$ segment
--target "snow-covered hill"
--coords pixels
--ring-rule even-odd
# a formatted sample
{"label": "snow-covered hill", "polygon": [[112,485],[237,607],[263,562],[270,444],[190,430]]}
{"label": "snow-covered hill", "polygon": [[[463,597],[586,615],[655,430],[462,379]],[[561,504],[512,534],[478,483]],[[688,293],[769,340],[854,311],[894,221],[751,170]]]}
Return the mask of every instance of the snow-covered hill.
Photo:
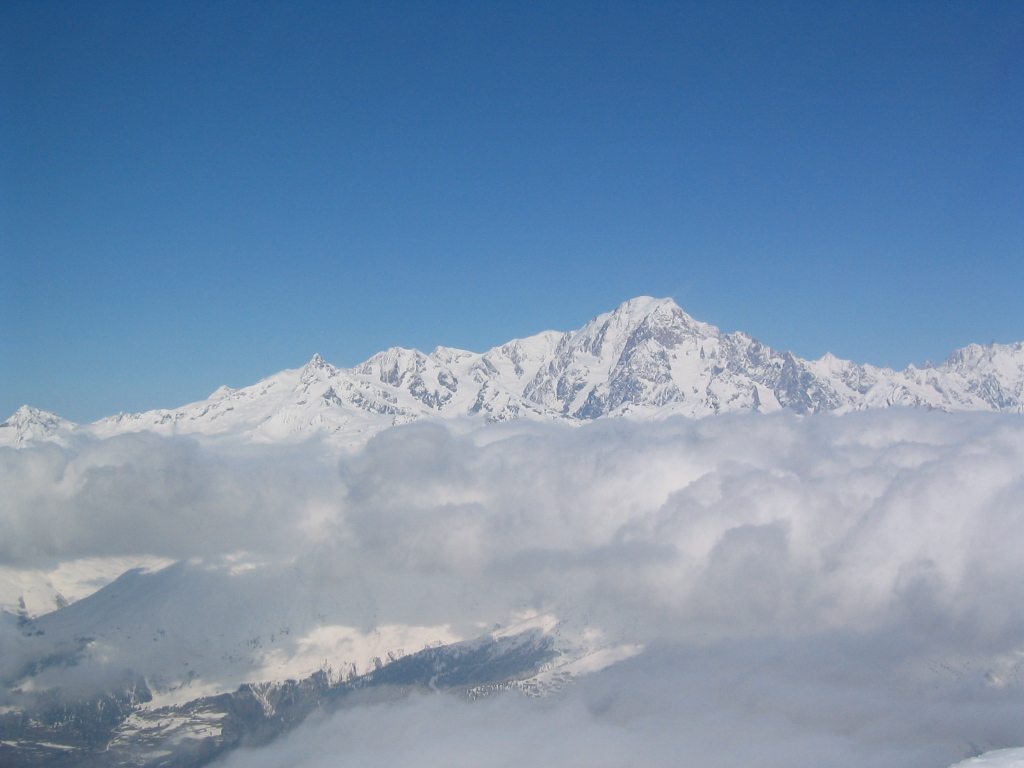
{"label": "snow-covered hill", "polygon": [[9,446],[18,447],[33,441],[48,440],[63,444],[67,436],[79,427],[73,423],[68,421],[53,413],[23,405],[10,418],[0,425],[0,446]]}
{"label": "snow-covered hill", "polygon": [[642,646],[609,642],[592,628],[548,614],[516,614],[509,625],[463,638],[449,625],[428,626],[376,623],[359,600],[335,584],[317,583],[315,570],[296,564],[259,564],[228,557],[217,561],[183,561],[153,572],[138,567],[72,605],[34,619],[0,611],[0,697],[0,764],[19,766],[201,766],[230,749],[285,733],[313,711],[332,711],[346,695],[378,686],[393,691],[454,689],[470,699],[512,688],[532,696],[554,693],[570,680],[639,654]]}
{"label": "snow-covered hill", "polygon": [[521,418],[578,422],[608,417],[661,418],[675,413],[695,418],[731,411],[769,412],[785,408],[801,413],[838,412],[898,405],[938,409],[1024,412],[1024,343],[983,346],[974,344],[954,352],[942,365],[898,371],[840,360],[829,354],[811,362],[766,346],[745,333],[727,333],[690,317],[670,299],[639,297],[589,321],[582,329],[565,333],[549,331],[507,343],[481,354],[441,346],[429,354],[401,348],[389,348],[350,370],[333,366],[317,355],[302,369],[285,370],[241,390],[221,387],[207,399],[175,409],[112,416],[86,426],[76,426],[55,415],[25,406],[0,427],[0,445],[16,446],[38,440],[66,441],[74,432],[102,437],[145,429],[164,434],[193,434],[269,442],[320,433],[351,446],[390,426],[429,417],[460,418],[497,422]]}

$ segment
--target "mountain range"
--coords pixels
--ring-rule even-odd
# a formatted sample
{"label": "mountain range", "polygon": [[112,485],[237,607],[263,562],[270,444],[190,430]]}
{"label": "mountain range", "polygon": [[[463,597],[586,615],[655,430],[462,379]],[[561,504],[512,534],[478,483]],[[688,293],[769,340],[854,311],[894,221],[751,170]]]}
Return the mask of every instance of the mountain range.
{"label": "mountain range", "polygon": [[830,354],[813,361],[771,348],[743,332],[729,333],[690,317],[673,300],[638,297],[570,332],[547,331],[479,353],[439,346],[429,354],[395,346],[352,368],[336,368],[317,355],[302,368],[282,371],[243,389],[220,388],[204,400],[177,408],[111,416],[87,425],[76,425],[51,413],[24,406],[0,426],[0,445],[16,446],[39,440],[67,441],[77,435],[101,437],[142,430],[263,442],[302,438],[316,432],[342,444],[357,445],[385,428],[425,418],[460,418],[491,422],[525,419],[579,423],[607,417],[658,419],[673,415],[700,417],[735,411],[770,412],[785,409],[804,414],[902,406],[947,410],[1024,412],[1024,343],[971,345],[955,351],[941,365],[910,366],[901,371],[843,360]]}
{"label": "mountain range", "polygon": [[[740,594],[754,617],[785,609],[773,596],[821,561],[818,583],[858,561],[858,544],[900,565],[893,600],[930,550],[886,550],[885,521],[901,545],[930,537],[903,535],[905,520],[966,536],[925,489],[950,467],[913,469],[938,460],[925,440],[910,449],[888,445],[820,462],[755,460],[707,438],[700,447],[584,460],[615,480],[593,492],[580,481],[530,458],[541,442],[511,446],[482,459],[480,481],[465,480],[473,464],[438,464],[438,485],[410,471],[424,461],[418,452],[444,449],[438,425],[405,426],[342,458],[319,450],[236,445],[315,440],[347,450],[394,426],[433,418],[474,426],[522,420],[574,426],[605,419],[650,421],[738,412],[840,413],[897,406],[939,410],[1024,413],[1024,344],[965,346],[941,364],[897,371],[826,357],[811,362],[693,319],[671,300],[639,297],[571,332],[548,331],[479,353],[439,346],[430,353],[393,347],[352,368],[334,367],[320,357],[241,389],[222,387],[205,400],[174,409],[115,415],[83,426],[25,405],[0,426],[0,456],[11,468],[7,490],[28,511],[7,530],[54,528],[54,539],[0,567],[0,766],[200,768],[241,747],[259,747],[290,731],[310,715],[442,689],[469,700],[509,689],[544,696],[643,652],[643,640],[625,623],[600,615],[610,601],[627,604],[655,583],[659,611],[693,591],[696,615],[718,616],[718,606]],[[266,458],[244,467],[244,484],[188,470],[220,452],[284,456],[323,461],[324,493],[303,495],[303,476],[285,466],[284,506],[252,489],[253,517],[231,504],[256,472],[269,471]],[[148,519],[169,537],[195,526],[196,557],[171,547],[152,554],[153,539],[139,540]],[[863,488],[837,469],[841,482],[826,484],[819,471],[842,459],[857,471],[873,450],[881,456]],[[1005,486],[998,458],[975,445],[967,453]],[[73,541],[106,520],[112,550]],[[196,452],[134,463],[146,443]],[[800,538],[820,524],[829,533],[802,561]],[[196,442],[144,437],[102,440],[132,432],[193,436]],[[588,429],[518,429],[583,438]],[[691,424],[679,420],[634,428],[655,432]],[[146,490],[154,483],[171,491],[166,507]],[[809,429],[825,422],[793,418],[784,423]],[[956,509],[974,510],[970,486]],[[810,504],[804,527],[792,512]],[[43,442],[43,451],[12,451]],[[262,538],[243,534],[270,525]],[[553,457],[580,446],[569,441]],[[216,505],[196,504],[208,492]],[[36,485],[54,492],[33,497]]]}

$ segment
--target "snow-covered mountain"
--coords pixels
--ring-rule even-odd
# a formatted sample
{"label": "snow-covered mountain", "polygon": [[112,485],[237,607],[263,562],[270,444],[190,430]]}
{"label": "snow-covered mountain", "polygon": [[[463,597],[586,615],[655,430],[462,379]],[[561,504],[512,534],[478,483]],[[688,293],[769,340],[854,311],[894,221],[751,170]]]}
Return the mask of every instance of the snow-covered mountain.
{"label": "snow-covered mountain", "polygon": [[690,317],[670,299],[638,297],[568,333],[548,331],[478,353],[438,346],[431,354],[393,347],[348,370],[331,365],[317,355],[302,369],[285,370],[244,389],[220,388],[205,400],[174,409],[115,415],[81,427],[46,412],[24,406],[0,427],[0,445],[22,445],[33,440],[65,440],[76,432],[102,437],[132,431],[236,437],[266,443],[318,431],[351,445],[387,427],[428,417],[505,421],[521,418],[578,422],[607,417],[660,418],[675,414],[698,417],[733,411],[774,411],[785,407],[799,413],[838,412],[898,405],[938,409],[1024,412],[1024,343],[982,346],[974,344],[956,351],[941,365],[897,371],[840,360],[829,354],[813,362],[770,348],[743,332],[727,333]]}
{"label": "snow-covered mountain", "polygon": [[63,443],[67,435],[76,430],[78,426],[53,413],[23,405],[8,419],[0,425],[0,446],[9,446],[18,447],[33,441],[48,440]]}
{"label": "snow-covered mountain", "polygon": [[470,699],[512,688],[533,697],[556,692],[571,679],[599,670],[641,652],[641,646],[610,642],[585,624],[545,614],[520,614],[508,625],[463,638],[450,627],[368,623],[366,628],[335,622],[356,619],[362,608],[338,585],[318,584],[312,571],[299,565],[259,564],[228,558],[218,561],[183,561],[159,570],[133,569],[93,594],[69,606],[36,618],[0,611],[0,696],[0,764],[16,766],[202,766],[239,745],[264,742],[291,729],[314,711],[333,711],[358,692],[381,687],[394,699],[403,692],[453,690]]}
{"label": "snow-covered mountain", "polygon": [[[887,743],[948,733],[935,768],[968,754],[1017,743],[1019,702],[1024,694],[1024,648],[1014,607],[1020,581],[1021,418],[990,412],[1020,413],[1021,346],[967,347],[941,366],[897,372],[826,358],[807,362],[691,319],[669,300],[637,299],[571,333],[545,333],[478,354],[442,348],[429,355],[395,348],[347,371],[315,358],[306,366],[180,409],[114,418],[79,427],[25,407],[2,428],[13,448],[0,448],[0,555],[0,766],[202,766],[237,747],[266,744],[315,713],[411,691],[451,690],[467,700],[509,688],[531,695],[590,688],[601,710],[602,669],[623,679],[640,673],[639,701],[667,671],[710,664],[703,689],[686,676],[666,680],[663,690],[690,692],[679,713],[717,706],[722,718],[752,699],[726,693],[749,674],[728,671],[764,638],[797,637],[752,667],[772,666],[769,678],[752,678],[757,702],[778,685],[792,705],[784,719],[844,735],[851,716],[879,724],[918,701],[930,722],[877,736]],[[794,416],[898,405],[990,411],[958,417],[895,409],[827,418]],[[661,417],[743,411],[781,413],[695,422]],[[819,722],[804,715],[847,696],[855,704]],[[321,450],[378,434],[360,451]],[[861,659],[837,667],[822,648]],[[201,440],[166,439],[145,431],[201,436]],[[658,656],[677,641],[685,650]]]}

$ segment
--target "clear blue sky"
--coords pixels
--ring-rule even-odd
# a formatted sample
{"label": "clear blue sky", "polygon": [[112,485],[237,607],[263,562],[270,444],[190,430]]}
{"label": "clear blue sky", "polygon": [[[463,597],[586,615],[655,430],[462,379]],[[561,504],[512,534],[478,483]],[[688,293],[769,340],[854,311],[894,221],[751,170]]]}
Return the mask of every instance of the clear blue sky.
{"label": "clear blue sky", "polygon": [[487,3],[11,2],[0,8],[0,420],[24,402],[85,422],[114,412],[176,406],[204,397],[219,385],[243,386],[319,353],[337,365],[352,365],[387,346],[484,348],[548,328],[567,330],[635,295],[672,296],[693,316],[809,358],[825,353],[897,368],[944,356],[968,342],[1024,341],[1024,8],[1020,2]]}

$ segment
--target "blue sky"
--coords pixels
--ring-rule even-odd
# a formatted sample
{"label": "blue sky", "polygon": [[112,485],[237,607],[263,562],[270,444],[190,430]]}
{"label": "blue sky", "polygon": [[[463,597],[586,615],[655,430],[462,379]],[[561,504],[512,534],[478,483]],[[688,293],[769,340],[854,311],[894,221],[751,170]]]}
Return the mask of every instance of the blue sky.
{"label": "blue sky", "polygon": [[693,316],[809,358],[826,353],[892,367],[942,358],[967,342],[1024,341],[1024,5],[1010,2],[904,3],[82,3],[8,2],[0,10],[0,418],[26,402],[78,421],[199,400],[221,384],[243,386],[319,353],[337,365],[352,365],[393,344],[430,350],[438,343],[477,350],[549,328],[568,330],[636,295],[672,296]]}

